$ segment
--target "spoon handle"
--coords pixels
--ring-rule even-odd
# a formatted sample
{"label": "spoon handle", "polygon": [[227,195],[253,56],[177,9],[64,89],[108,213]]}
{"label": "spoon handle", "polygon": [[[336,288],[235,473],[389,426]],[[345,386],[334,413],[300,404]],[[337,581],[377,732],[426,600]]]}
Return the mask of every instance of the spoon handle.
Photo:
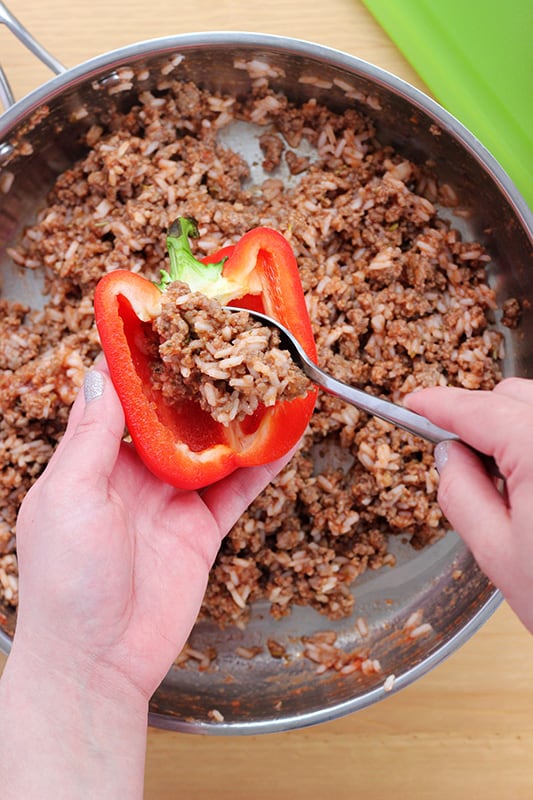
{"label": "spoon handle", "polygon": [[342,382],[329,375],[317,366],[313,365],[312,369],[306,370],[308,376],[324,390],[361,409],[373,415],[398,426],[435,444],[447,440],[460,440],[457,435],[434,424],[428,419],[404,407],[372,395]]}
{"label": "spoon handle", "polygon": [[[379,418],[392,423],[405,430],[435,444],[444,441],[462,441],[459,436],[434,424],[427,418],[399,405],[372,395],[366,392],[344,383],[334,378],[312,362],[306,361],[305,371],[309,378],[327,392]],[[505,480],[493,458],[470,448],[482,461],[489,474],[501,480]],[[465,446],[470,447],[467,443],[462,442]]]}

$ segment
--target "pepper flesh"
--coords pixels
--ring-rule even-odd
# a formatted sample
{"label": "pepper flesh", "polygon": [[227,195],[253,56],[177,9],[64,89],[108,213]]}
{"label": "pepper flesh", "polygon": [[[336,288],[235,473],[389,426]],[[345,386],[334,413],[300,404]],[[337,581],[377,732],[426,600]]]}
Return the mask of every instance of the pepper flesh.
{"label": "pepper flesh", "polygon": [[268,463],[284,455],[299,441],[311,417],[316,399],[316,388],[291,401],[279,402],[268,408],[261,406],[243,420],[224,425],[216,421],[192,399],[169,404],[151,382],[151,364],[157,341],[151,323],[161,310],[162,291],[174,280],[184,280],[193,291],[199,291],[224,303],[262,311],[277,319],[294,333],[310,356],[316,360],[316,348],[295,258],[290,245],[280,233],[268,228],[257,228],[244,235],[237,244],[226,248],[200,262],[193,258],[187,238],[198,234],[194,220],[186,218],[169,231],[167,241],[171,262],[170,273],[162,271],[161,283],[155,284],[138,274],[123,270],[112,271],[100,280],[95,291],[95,320],[112,379],[124,410],[128,431],[143,462],[159,478],[180,489],[199,489],[226,476],[239,467]]}

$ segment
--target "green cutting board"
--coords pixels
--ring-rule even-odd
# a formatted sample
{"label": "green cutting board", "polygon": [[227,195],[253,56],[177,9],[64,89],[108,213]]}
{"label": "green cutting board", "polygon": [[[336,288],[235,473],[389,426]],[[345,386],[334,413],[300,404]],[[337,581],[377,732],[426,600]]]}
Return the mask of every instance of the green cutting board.
{"label": "green cutting board", "polygon": [[439,102],[476,135],[509,174],[528,203],[533,209],[533,0],[362,0],[404,54]]}

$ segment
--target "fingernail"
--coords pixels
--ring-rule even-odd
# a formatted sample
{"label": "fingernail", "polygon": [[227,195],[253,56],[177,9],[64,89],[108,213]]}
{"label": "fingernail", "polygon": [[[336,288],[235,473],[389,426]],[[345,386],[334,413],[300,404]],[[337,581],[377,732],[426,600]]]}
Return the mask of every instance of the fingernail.
{"label": "fingernail", "polygon": [[434,452],[435,465],[438,472],[442,472],[448,460],[449,452],[449,441],[442,441],[436,445]]}
{"label": "fingernail", "polygon": [[84,381],[84,392],[85,402],[88,403],[101,397],[103,393],[105,384],[104,375],[97,370],[92,369],[86,373]]}

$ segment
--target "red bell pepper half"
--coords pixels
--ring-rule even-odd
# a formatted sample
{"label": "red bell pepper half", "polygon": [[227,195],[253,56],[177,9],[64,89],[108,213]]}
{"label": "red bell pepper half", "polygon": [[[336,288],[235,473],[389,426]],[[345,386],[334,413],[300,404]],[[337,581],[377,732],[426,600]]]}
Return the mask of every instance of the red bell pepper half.
{"label": "red bell pepper half", "polygon": [[162,480],[180,489],[198,489],[222,478],[239,467],[268,463],[284,455],[300,439],[311,417],[316,399],[316,389],[312,389],[304,396],[267,407],[261,406],[244,420],[226,425],[217,422],[193,400],[169,404],[151,384],[151,362],[155,335],[151,323],[160,311],[162,293],[171,282],[178,280],[188,284],[192,291],[200,292],[225,304],[235,301],[238,306],[262,311],[278,320],[294,333],[309,355],[316,360],[316,349],[294,253],[286,239],[274,229],[257,228],[245,234],[235,246],[227,247],[202,261],[197,261],[190,250],[189,237],[198,237],[197,223],[190,218],[180,218],[170,229],[167,239],[171,271],[161,270],[161,282],[156,284],[138,274],[124,270],[116,270],[104,276],[96,287],[94,302],[96,323],[113,382],[124,409],[127,427],[139,455],[148,468]]}

